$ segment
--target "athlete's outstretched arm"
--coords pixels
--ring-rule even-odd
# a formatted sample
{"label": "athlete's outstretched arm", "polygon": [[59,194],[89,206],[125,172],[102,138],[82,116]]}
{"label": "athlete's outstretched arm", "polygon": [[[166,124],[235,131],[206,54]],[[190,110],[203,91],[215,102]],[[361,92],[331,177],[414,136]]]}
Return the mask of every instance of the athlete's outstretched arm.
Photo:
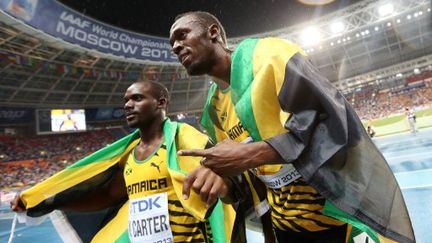
{"label": "athlete's outstretched arm", "polygon": [[122,169],[118,169],[109,181],[102,186],[92,190],[82,196],[61,206],[61,210],[86,211],[94,211],[99,210],[110,207],[127,200],[127,195],[125,183]]}
{"label": "athlete's outstretched arm", "polygon": [[275,149],[265,142],[256,142],[248,144],[243,144],[227,139],[217,144],[214,148],[204,149],[182,150],[178,152],[179,155],[186,156],[201,156],[205,158],[204,165],[219,175],[226,176],[238,175],[248,169],[257,167],[264,164],[275,163],[281,163],[282,160],[280,155]]}
{"label": "athlete's outstretched arm", "polygon": [[[82,183],[75,186],[75,188],[64,193],[58,194],[41,202],[42,207],[34,211],[33,208],[28,209],[34,217],[48,213],[55,209],[82,211],[94,211],[116,205],[127,200],[127,194],[123,177],[123,170],[121,165],[118,165],[101,174],[89,179]],[[27,210],[26,206],[20,194],[18,193],[10,204],[11,209],[16,212],[23,212]]]}

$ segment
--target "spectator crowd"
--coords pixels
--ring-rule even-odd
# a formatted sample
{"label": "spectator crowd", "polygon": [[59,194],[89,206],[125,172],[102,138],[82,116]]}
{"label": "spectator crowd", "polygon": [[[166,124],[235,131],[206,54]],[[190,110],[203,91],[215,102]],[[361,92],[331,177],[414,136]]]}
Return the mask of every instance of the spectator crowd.
{"label": "spectator crowd", "polygon": [[370,89],[347,96],[348,101],[352,103],[354,108],[359,116],[363,121],[381,118],[396,114],[403,114],[406,108],[417,110],[421,110],[431,106],[432,104],[432,86],[423,86],[421,87],[401,89],[395,92],[379,92],[378,90]]}
{"label": "spectator crowd", "polygon": [[2,172],[0,183],[0,189],[28,186],[33,185],[41,181],[71,164],[118,139],[115,134],[119,133],[108,130],[98,130],[88,132],[38,136],[28,137],[20,137],[8,135],[2,135],[0,141],[0,169]]}

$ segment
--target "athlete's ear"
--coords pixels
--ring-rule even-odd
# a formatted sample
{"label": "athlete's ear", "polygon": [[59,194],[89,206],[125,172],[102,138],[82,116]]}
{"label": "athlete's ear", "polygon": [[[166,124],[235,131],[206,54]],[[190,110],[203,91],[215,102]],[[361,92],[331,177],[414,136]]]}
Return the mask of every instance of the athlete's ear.
{"label": "athlete's ear", "polygon": [[166,109],[168,105],[168,99],[165,97],[160,97],[158,100],[158,108],[166,110]]}
{"label": "athlete's ear", "polygon": [[217,24],[212,24],[209,28],[209,33],[210,37],[213,42],[222,42],[222,39],[220,34],[220,30],[219,26],[215,25]]}

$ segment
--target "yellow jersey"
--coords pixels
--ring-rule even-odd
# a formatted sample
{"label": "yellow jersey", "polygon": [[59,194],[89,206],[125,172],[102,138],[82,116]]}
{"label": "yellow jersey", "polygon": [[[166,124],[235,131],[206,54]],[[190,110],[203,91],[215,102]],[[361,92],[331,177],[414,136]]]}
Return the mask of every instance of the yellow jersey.
{"label": "yellow jersey", "polygon": [[172,183],[167,167],[167,159],[166,148],[163,143],[146,160],[138,160],[135,156],[135,148],[129,155],[124,168],[124,175],[127,193],[130,201],[129,208],[129,223],[128,228],[129,234],[129,238],[134,238],[141,242],[212,242],[212,236],[210,232],[210,226],[208,222],[201,222],[192,216],[184,209],[175,192]]}
{"label": "yellow jersey", "polygon": [[[335,226],[343,225],[345,223],[327,216],[323,215],[322,211],[325,200],[316,190],[305,182],[291,164],[273,164],[271,165],[264,165],[252,170],[253,174],[259,178],[266,186],[267,198],[270,207],[273,226],[281,230],[300,232],[316,231],[325,230]],[[236,113],[231,99],[230,88],[226,90],[216,90],[212,100],[212,105],[215,111],[218,121],[214,122],[222,132],[216,132],[216,137],[219,142],[227,138],[239,142],[253,142],[247,130],[243,126]]]}

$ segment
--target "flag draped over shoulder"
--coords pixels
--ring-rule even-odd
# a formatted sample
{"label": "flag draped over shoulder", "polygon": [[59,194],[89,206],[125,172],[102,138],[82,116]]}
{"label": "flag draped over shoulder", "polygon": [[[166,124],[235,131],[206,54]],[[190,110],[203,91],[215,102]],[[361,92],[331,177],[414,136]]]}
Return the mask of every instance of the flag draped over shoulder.
{"label": "flag draped over shoulder", "polygon": [[[285,162],[292,163],[305,180],[326,198],[324,213],[349,223],[358,229],[369,233],[376,243],[380,238],[374,235],[374,231],[386,237],[402,242],[416,242],[405,203],[395,177],[383,156],[367,135],[356,113],[345,99],[318,71],[305,57],[305,53],[295,44],[277,38],[266,38],[264,39],[247,39],[241,42],[232,54],[231,73],[231,97],[237,114],[244,127],[247,129],[254,141],[266,141],[281,155]],[[219,129],[212,116],[211,100],[217,85],[213,84],[210,90],[201,121],[210,136],[215,139]]]}
{"label": "flag draped over shoulder", "polygon": [[[28,216],[37,217],[48,213],[60,207],[67,202],[83,195],[89,191],[105,184],[118,168],[118,162],[126,160],[128,155],[139,142],[139,130],[133,133],[75,163],[44,181],[21,193],[21,199],[26,207]],[[205,148],[209,138],[188,125],[175,122],[166,119],[163,128],[167,149],[168,170],[176,193],[184,208],[192,215],[203,221],[207,216],[207,210],[206,203],[201,201],[200,196],[192,190],[188,200],[184,200],[182,196],[182,188],[185,171],[189,171],[199,165],[199,157],[176,156],[177,149]],[[85,224],[101,225],[95,231],[86,235],[84,241],[101,242],[129,242],[127,231],[128,200],[121,205],[105,210],[93,217],[90,223],[88,217],[75,217],[70,223],[80,236],[84,236],[78,231],[83,230]],[[214,242],[230,242],[235,212],[230,205],[223,204],[219,201],[210,215],[210,222]],[[226,220],[225,224],[220,224]]]}

